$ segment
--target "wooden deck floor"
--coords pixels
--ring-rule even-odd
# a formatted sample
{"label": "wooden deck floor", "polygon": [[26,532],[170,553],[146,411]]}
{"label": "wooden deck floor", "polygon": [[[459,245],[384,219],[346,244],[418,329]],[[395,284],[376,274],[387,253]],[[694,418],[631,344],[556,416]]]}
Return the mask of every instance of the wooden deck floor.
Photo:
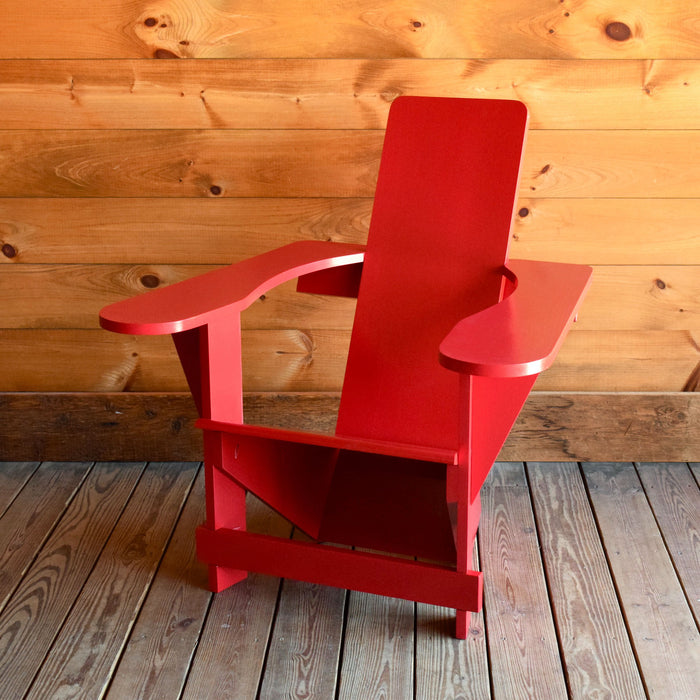
{"label": "wooden deck floor", "polygon": [[[194,556],[193,531],[203,518],[203,479],[198,464],[2,463],[0,471],[0,698],[217,698],[400,698],[609,698],[613,700],[650,697],[674,700],[700,698],[700,641],[697,624],[700,611],[700,464],[497,464],[483,490],[483,512],[478,542],[485,583],[485,611],[473,619],[470,638],[460,643],[452,638],[452,612],[424,605],[253,575],[245,582],[215,597],[204,589],[205,572]],[[257,502],[251,508],[260,528],[291,537],[291,527]]]}

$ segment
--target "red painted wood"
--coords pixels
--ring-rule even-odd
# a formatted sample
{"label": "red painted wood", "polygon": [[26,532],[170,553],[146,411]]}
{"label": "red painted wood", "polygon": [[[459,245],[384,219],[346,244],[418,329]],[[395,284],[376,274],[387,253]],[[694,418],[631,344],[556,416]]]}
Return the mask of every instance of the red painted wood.
{"label": "red painted wood", "polygon": [[433,98],[399,98],[392,103],[383,150],[337,427],[339,434],[453,448],[457,445],[459,377],[436,363],[437,347],[450,330],[462,319],[499,301],[502,287],[502,267],[506,262],[527,118],[526,106],[516,101]]}
{"label": "red painted wood", "polygon": [[446,465],[368,454],[341,452],[338,457],[318,539],[392,553],[414,556],[455,566],[456,555],[450,511],[445,496]]}
{"label": "red painted wood", "polygon": [[177,333],[228,317],[235,312],[245,309],[265,292],[288,280],[331,267],[362,263],[364,246],[318,241],[299,241],[230,266],[173,285],[155,290],[141,296],[121,301],[106,307],[100,312],[100,323],[106,330],[137,335],[149,335]]}
{"label": "red painted wood", "polygon": [[[590,267],[506,260],[527,118],[523,104],[513,101],[402,97],[394,101],[390,112],[367,248],[323,242],[298,242],[225,269],[107,307],[100,318],[108,330],[139,334],[171,333],[202,419],[197,424],[204,430],[207,489],[207,523],[198,533],[199,554],[209,565],[212,591],[239,581],[249,570],[456,607],[458,637],[466,637],[469,614],[481,606],[481,575],[472,571],[471,553],[480,515],[479,491],[539,372],[550,366],[590,284]],[[335,436],[243,425],[239,312],[271,287],[298,276],[298,291],[359,297]],[[316,539],[446,562],[440,567],[317,544],[302,544],[245,532],[245,494],[249,489]]]}
{"label": "red painted wood", "polygon": [[[225,529],[233,529],[246,530],[246,489],[230,478],[219,469],[225,458],[223,451],[223,441],[218,433],[212,432],[204,434],[204,452],[206,507],[206,526],[212,530]],[[209,589],[215,592],[222,591],[247,577],[247,570],[239,566],[230,567],[218,566],[213,563],[209,565]]]}
{"label": "red painted wood", "polygon": [[481,572],[472,571],[461,574],[449,568],[394,557],[272,537],[265,535],[229,530],[213,531],[201,526],[197,531],[197,551],[202,560],[226,566],[241,565],[250,571],[322,584],[456,608],[466,608],[476,611],[481,609],[483,578]]}
{"label": "red painted wood", "polygon": [[440,361],[445,367],[473,375],[497,377],[515,377],[538,374],[551,365],[565,337],[562,331],[573,322],[583,298],[582,294],[590,286],[592,270],[589,266],[534,261],[514,260],[507,263],[517,283],[514,291],[500,303],[460,320],[440,344]]}
{"label": "red painted wood", "polygon": [[457,450],[410,444],[335,435],[328,435],[280,429],[264,426],[232,423],[199,419],[195,424],[202,429],[233,433],[243,436],[254,436],[272,440],[321,446],[372,454],[377,454],[448,464],[456,464],[458,456]]}

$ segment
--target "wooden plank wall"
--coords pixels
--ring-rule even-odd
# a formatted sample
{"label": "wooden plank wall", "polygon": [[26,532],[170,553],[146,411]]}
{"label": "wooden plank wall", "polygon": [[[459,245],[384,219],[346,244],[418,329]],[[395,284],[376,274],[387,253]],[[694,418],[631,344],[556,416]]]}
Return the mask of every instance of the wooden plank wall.
{"label": "wooden plank wall", "polygon": [[[540,392],[613,392],[604,404],[636,413],[632,392],[656,393],[683,403],[700,384],[700,10],[695,3],[609,0],[497,0],[492,2],[367,0],[156,0],[149,2],[67,0],[36,6],[0,0],[0,310],[1,392],[91,392],[158,392],[167,396],[187,389],[169,339],[117,336],[98,329],[97,312],[105,304],[303,237],[362,242],[366,234],[385,120],[391,100],[402,93],[521,99],[530,109],[531,125],[510,256],[594,264],[595,281],[580,318],[554,367],[536,382]],[[287,285],[257,302],[244,319],[245,387],[250,392],[336,392],[340,389],[353,307],[350,301],[295,297]],[[32,417],[13,400],[12,431]]]}

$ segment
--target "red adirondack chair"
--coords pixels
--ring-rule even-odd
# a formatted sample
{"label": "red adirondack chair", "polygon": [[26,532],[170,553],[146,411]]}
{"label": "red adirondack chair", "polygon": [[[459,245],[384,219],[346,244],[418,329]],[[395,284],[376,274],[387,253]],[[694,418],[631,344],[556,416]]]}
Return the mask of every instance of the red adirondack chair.
{"label": "red adirondack chair", "polygon": [[[317,241],[297,242],[240,263],[106,307],[101,314],[102,327],[125,334],[172,334],[201,418],[206,476],[206,522],[197,531],[198,555],[209,564],[211,590],[220,591],[253,571],[451,607],[457,609],[456,637],[466,637],[470,612],[481,609],[482,573],[472,570],[471,556],[480,513],[480,489],[539,372],[551,365],[589,284],[591,271],[587,266],[527,261],[506,262],[527,118],[525,106],[518,101],[401,97],[391,105],[367,246]],[[298,276],[298,291],[358,297],[335,436],[243,424],[239,312],[273,286]],[[250,490],[314,539],[310,544],[246,531],[245,496]]]}

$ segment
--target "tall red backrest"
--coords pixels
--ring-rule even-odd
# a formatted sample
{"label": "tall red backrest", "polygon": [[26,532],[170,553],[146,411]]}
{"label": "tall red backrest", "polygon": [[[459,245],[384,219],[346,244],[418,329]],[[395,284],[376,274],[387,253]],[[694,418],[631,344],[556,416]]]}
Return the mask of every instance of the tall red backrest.
{"label": "tall red backrest", "polygon": [[521,159],[527,125],[527,110],[518,101],[419,97],[398,97],[392,105],[386,133],[337,427],[338,434],[452,448],[457,448],[458,374],[439,366],[438,344],[458,320],[499,300],[501,289],[500,267],[506,262]]}

